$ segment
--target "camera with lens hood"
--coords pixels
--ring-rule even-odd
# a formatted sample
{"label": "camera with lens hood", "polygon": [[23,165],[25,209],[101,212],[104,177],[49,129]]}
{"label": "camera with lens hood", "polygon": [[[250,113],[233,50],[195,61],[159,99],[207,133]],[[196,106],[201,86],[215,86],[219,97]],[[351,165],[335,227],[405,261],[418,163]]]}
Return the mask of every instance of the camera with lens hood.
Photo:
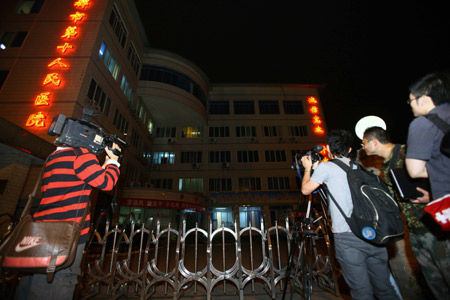
{"label": "camera with lens hood", "polygon": [[[55,140],[55,144],[63,146],[74,147],[82,147],[87,149],[92,153],[96,155],[100,154],[104,152],[105,147],[111,148],[114,143],[120,143],[126,146],[126,142],[114,135],[105,133],[103,129],[96,125],[90,122],[95,113],[95,110],[90,108],[83,108],[82,119],[67,118],[63,113],[55,116],[48,130],[48,134],[51,136],[58,136]],[[114,155],[121,157],[122,155],[118,149],[113,149],[112,151]]]}

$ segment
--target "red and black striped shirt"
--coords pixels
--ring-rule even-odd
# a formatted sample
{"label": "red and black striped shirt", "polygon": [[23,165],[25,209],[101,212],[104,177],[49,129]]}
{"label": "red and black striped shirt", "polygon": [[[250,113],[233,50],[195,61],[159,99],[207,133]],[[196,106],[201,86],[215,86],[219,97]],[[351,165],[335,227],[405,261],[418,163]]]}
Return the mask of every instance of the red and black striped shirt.
{"label": "red and black striped shirt", "polygon": [[[108,191],[113,189],[120,175],[119,167],[112,163],[106,165],[104,170],[100,165],[96,156],[84,148],[67,148],[53,152],[50,156],[45,166],[42,183],[42,199],[33,217],[38,221],[80,221],[87,205],[90,211],[89,196],[93,187]],[[90,213],[89,211],[82,229],[79,243],[87,242],[90,223]]]}

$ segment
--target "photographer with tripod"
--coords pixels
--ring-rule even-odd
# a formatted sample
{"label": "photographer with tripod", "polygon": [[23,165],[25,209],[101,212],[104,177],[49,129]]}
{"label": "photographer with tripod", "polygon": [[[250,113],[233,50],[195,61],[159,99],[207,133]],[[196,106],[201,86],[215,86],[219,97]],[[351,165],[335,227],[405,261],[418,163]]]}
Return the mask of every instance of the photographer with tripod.
{"label": "photographer with tripod", "polygon": [[[49,282],[47,275],[38,273],[23,276],[16,290],[15,299],[19,300],[34,299],[59,300],[63,299],[72,300],[81,270],[80,266],[85,246],[88,239],[90,224],[90,203],[89,196],[94,188],[106,191],[112,190],[117,183],[120,173],[120,166],[119,159],[121,155],[120,148],[114,141],[107,146],[96,132],[97,127],[85,120],[68,120],[63,115],[59,117],[60,125],[51,124],[51,130],[58,126],[58,137],[55,142],[59,147],[47,158],[42,177],[42,198],[33,216],[33,220],[47,222],[70,221],[82,224],[74,262],[69,267],[55,271],[53,281]],[[102,166],[95,155],[106,151],[106,158]],[[21,246],[23,250],[43,244],[36,242],[27,246],[19,244],[16,249]],[[91,147],[95,138],[95,148]],[[86,134],[92,131],[92,135]],[[94,153],[92,149],[97,149]]]}
{"label": "photographer with tripod", "polygon": [[[349,287],[352,299],[381,299],[385,300],[394,299],[400,299],[390,281],[390,274],[387,251],[385,247],[375,246],[356,237],[351,230],[345,219],[334,203],[330,201],[329,208],[332,221],[332,231],[334,236],[336,257],[342,269],[344,278]],[[305,195],[309,195],[321,185],[325,184],[343,210],[347,217],[351,214],[353,207],[351,195],[347,179],[346,172],[337,165],[331,162],[324,162],[319,165],[315,164],[312,176],[313,164],[310,156],[306,155],[300,159],[305,170],[303,175],[301,192]],[[327,139],[327,150],[328,156],[331,160],[336,159],[349,166],[353,140],[351,133],[345,130],[334,130],[329,132]]]}

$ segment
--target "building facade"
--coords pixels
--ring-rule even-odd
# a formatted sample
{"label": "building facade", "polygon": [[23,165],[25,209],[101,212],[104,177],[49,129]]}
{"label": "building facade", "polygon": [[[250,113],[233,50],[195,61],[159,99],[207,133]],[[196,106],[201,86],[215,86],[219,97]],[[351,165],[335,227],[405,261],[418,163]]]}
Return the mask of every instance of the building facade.
{"label": "building facade", "polygon": [[[207,75],[190,61],[175,54],[150,48],[152,42],[147,40],[132,0],[75,0],[71,1],[39,0],[34,1],[16,0],[4,4],[0,16],[0,118],[5,132],[0,134],[2,144],[0,158],[7,157],[0,167],[0,208],[2,212],[14,214],[32,188],[45,157],[55,149],[53,137],[47,134],[52,119],[60,114],[77,119],[81,117],[83,108],[93,108],[98,112],[91,122],[126,141],[119,185],[114,193],[94,193],[92,203],[96,214],[109,208],[114,194],[118,200],[119,208],[115,214],[122,223],[132,211],[139,223],[153,221],[156,212],[163,222],[175,222],[181,210],[192,215],[192,220],[203,223],[211,215],[214,226],[231,225],[235,217],[239,217],[241,225],[251,222],[258,224],[263,213],[272,223],[295,209],[299,199],[300,182],[297,172],[291,168],[295,154],[325,143],[326,126],[319,96],[320,85],[268,84],[218,84],[209,82]],[[14,171],[21,167],[21,181],[13,180]]]}

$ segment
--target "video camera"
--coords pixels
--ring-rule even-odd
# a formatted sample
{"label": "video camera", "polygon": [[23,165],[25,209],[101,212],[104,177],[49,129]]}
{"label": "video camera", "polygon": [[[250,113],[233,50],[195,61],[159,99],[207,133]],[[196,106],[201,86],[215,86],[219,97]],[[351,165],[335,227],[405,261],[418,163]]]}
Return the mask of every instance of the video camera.
{"label": "video camera", "polygon": [[[90,122],[95,113],[95,110],[90,108],[84,108],[82,114],[82,119],[77,119],[67,118],[64,114],[60,114],[53,119],[48,131],[49,136],[58,136],[55,140],[55,144],[72,147],[80,147],[87,148],[92,153],[96,155],[103,153],[106,146],[112,147],[113,143],[120,143],[126,146],[126,142],[117,137],[116,135],[106,134],[103,129],[96,125]],[[114,148],[112,152],[117,156],[121,157],[122,155],[120,151]]]}
{"label": "video camera", "polygon": [[313,164],[321,161],[325,158],[324,157],[323,155],[319,153],[323,150],[323,146],[319,145],[315,145],[312,150],[307,151],[303,151],[299,153],[296,153],[293,164],[291,165],[291,169],[302,169],[303,167],[301,162],[301,158],[307,155],[311,157],[312,163]]}

